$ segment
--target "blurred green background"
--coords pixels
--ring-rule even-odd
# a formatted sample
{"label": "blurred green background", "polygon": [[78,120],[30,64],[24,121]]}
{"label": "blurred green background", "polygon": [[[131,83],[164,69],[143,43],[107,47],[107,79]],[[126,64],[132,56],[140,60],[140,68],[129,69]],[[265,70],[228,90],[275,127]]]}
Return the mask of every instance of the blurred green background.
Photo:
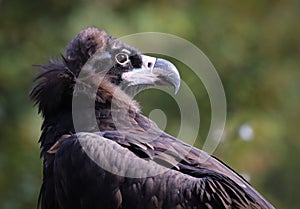
{"label": "blurred green background", "polygon": [[[0,141],[0,209],[26,209],[35,208],[42,178],[41,171],[42,163],[39,157],[39,147],[37,143],[40,133],[41,118],[37,115],[37,111],[27,97],[36,68],[32,64],[46,63],[49,58],[59,58],[64,51],[66,44],[82,29],[88,26],[96,26],[106,30],[109,34],[118,37],[138,32],[155,31],[174,34],[192,42],[208,56],[218,71],[226,93],[228,109],[224,139],[214,154],[239,172],[249,177],[251,182],[276,208],[289,209],[299,209],[300,183],[300,144],[299,135],[300,113],[299,107],[300,95],[300,58],[300,0],[273,0],[233,1],[209,0],[205,1],[129,0],[106,0],[102,1],[90,0],[74,0],[70,1],[54,0],[43,1],[37,0],[26,1],[22,0],[0,0],[0,7]],[[198,101],[201,115],[201,123],[198,146],[202,143],[201,139],[205,138],[210,122],[210,108],[209,99],[200,81],[183,67],[179,69],[182,76],[192,89]],[[156,97],[155,101],[149,100],[143,93],[139,96],[146,115],[157,105],[165,106],[169,110],[174,109],[165,104],[173,103],[165,96],[156,91],[148,93]],[[180,125],[178,115],[171,112],[167,116],[168,120],[167,131],[173,134]]]}

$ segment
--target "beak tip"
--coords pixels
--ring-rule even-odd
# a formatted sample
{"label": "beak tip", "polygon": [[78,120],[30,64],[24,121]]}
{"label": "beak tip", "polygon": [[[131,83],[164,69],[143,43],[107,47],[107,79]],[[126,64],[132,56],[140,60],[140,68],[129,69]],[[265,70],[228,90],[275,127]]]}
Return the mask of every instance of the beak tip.
{"label": "beak tip", "polygon": [[174,69],[173,69],[175,73],[175,77],[174,75],[175,78],[173,80],[173,87],[174,85],[175,94],[177,94],[179,90],[181,81],[181,78],[179,73],[176,67],[174,65]]}
{"label": "beak tip", "polygon": [[178,93],[180,86],[180,76],[178,82],[177,81],[174,85],[174,89],[175,93],[174,91],[175,95]]}
{"label": "beak tip", "polygon": [[175,87],[175,93],[174,91],[175,95],[178,93],[179,89],[179,87]]}

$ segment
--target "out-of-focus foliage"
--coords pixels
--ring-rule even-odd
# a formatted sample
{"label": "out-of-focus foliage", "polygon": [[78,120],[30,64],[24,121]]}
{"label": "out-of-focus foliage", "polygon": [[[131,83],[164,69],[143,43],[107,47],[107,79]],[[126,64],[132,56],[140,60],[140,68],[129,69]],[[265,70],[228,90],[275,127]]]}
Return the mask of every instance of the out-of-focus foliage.
{"label": "out-of-focus foliage", "polygon": [[[299,57],[300,51],[300,2],[296,0],[228,1],[189,1],[177,0],[173,1],[161,0],[150,1],[126,0],[75,0],[71,1],[51,0],[46,1],[0,0],[0,9],[0,138],[0,209],[27,209],[35,207],[42,178],[38,141],[41,119],[27,97],[35,70],[32,64],[47,62],[48,58],[57,58],[62,54],[67,43],[82,29],[88,26],[97,26],[104,29],[116,37],[133,33],[149,31],[156,31],[174,34],[189,40],[205,52],[215,66],[222,80],[226,93],[228,106],[227,121],[224,139],[214,154],[227,163],[237,171],[248,175],[252,184],[278,208],[294,209],[299,208],[300,168],[300,144],[299,135],[300,113],[299,107],[300,95],[300,61]],[[183,78],[193,90],[199,102],[201,117],[200,137],[205,138],[210,122],[210,108],[209,99],[200,81],[180,68]],[[163,100],[167,96],[149,92],[156,97],[155,102],[146,98],[148,94],[140,95],[146,114],[153,108],[168,109],[170,113],[166,112],[168,120],[167,131],[175,134],[178,127],[178,118],[166,104],[171,104],[172,100]],[[162,106],[153,106],[162,101]],[[242,134],[246,130],[247,137]]]}

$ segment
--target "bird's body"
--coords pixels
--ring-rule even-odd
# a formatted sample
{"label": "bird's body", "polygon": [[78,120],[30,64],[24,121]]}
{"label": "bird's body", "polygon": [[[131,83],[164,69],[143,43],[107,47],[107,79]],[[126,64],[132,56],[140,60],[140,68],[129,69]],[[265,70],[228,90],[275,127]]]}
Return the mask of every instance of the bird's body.
{"label": "bird's body", "polygon": [[[140,113],[138,104],[126,93],[126,87],[133,85],[158,84],[171,84],[178,88],[178,76],[173,69],[159,69],[165,62],[158,59],[150,62],[148,58],[145,66],[151,67],[151,75],[145,74],[144,63],[145,57],[136,50],[108,36],[104,32],[94,28],[88,28],[79,34],[68,46],[65,58],[60,61],[52,61],[47,65],[43,65],[41,73],[37,77],[37,83],[33,88],[31,96],[36,102],[44,117],[41,139],[41,154],[44,160],[44,177],[40,195],[41,209],[114,209],[162,208],[166,209],[193,208],[274,208],[248,184],[245,180],[224,164],[215,158],[198,149],[186,144],[162,131],[149,119]],[[96,54],[103,55],[108,49],[110,57],[114,57],[117,64],[110,60],[104,60],[105,65],[111,64],[105,73],[89,72],[81,79],[79,74],[87,60]],[[93,101],[77,105],[77,118],[81,118],[78,124],[74,126],[74,98],[80,98],[79,101]],[[170,77],[163,77],[162,73],[166,71],[173,73]],[[96,119],[96,123],[90,122]],[[141,75],[146,76],[141,79]]]}

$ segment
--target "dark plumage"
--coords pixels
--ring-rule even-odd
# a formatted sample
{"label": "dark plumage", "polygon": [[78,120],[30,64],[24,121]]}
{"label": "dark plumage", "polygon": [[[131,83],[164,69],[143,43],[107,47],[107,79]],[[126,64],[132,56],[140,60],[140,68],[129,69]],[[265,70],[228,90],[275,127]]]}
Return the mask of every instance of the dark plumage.
{"label": "dark plumage", "polygon": [[[65,55],[60,59],[41,66],[30,95],[37,105],[44,118],[40,140],[43,160],[43,183],[41,189],[39,201],[42,209],[106,209],[163,208],[167,209],[180,208],[274,208],[246,182],[246,181],[224,164],[215,158],[196,148],[190,146],[161,131],[153,122],[140,113],[138,103],[132,100],[128,92],[128,87],[141,87],[149,85],[173,85],[176,90],[179,86],[179,74],[171,63],[163,60],[144,56],[137,50],[109,36],[105,32],[95,28],[87,28],[79,33],[68,45]],[[76,111],[80,119],[80,133],[75,132],[72,113],[72,99],[81,98],[82,103]],[[96,117],[96,125],[92,122]],[[96,89],[95,96],[92,89]]]}

